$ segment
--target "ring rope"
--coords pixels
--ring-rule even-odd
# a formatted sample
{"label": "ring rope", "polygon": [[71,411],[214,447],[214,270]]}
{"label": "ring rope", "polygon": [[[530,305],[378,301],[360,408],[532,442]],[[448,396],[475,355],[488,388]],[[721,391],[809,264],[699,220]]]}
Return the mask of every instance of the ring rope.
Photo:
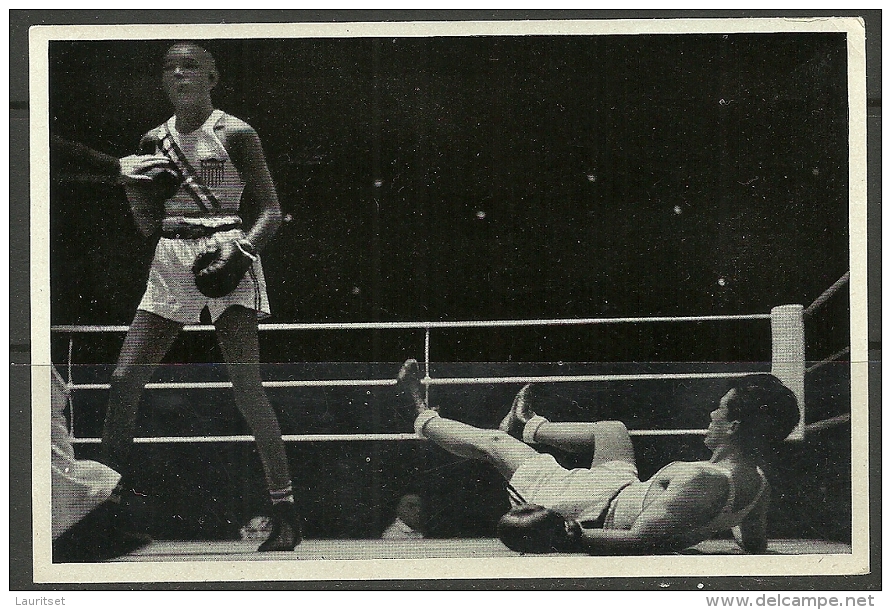
{"label": "ring rope", "polygon": [[[529,383],[584,382],[699,379],[711,379],[734,378],[743,375],[763,371],[739,371],[722,373],[630,374],[596,375],[572,375],[493,377],[465,378],[434,378],[426,377],[420,381],[426,386],[439,385],[523,384]],[[362,380],[303,380],[263,381],[262,385],[266,388],[394,386],[398,383],[395,379],[368,379]],[[231,380],[218,382],[159,382],[146,384],[145,389],[223,389],[232,387]],[[96,383],[94,384],[69,384],[69,389],[86,390],[110,390],[110,383]]]}
{"label": "ring rope", "polygon": [[[393,378],[383,380],[302,380],[262,381],[263,388],[317,387],[353,387],[376,386],[394,386],[397,382]],[[224,389],[233,387],[231,381],[221,381],[219,382],[158,382],[145,384],[145,388],[155,390],[184,389]],[[68,388],[83,390],[105,390],[110,389],[110,383],[95,383],[93,384],[71,384]]]}
{"label": "ring rope", "polygon": [[805,373],[809,373],[818,369],[825,365],[835,361],[842,357],[850,352],[850,348],[846,347],[833,354],[827,358],[816,363],[805,369]]}
{"label": "ring rope", "polygon": [[463,378],[431,378],[425,381],[430,385],[459,385],[463,384],[474,385],[484,384],[515,383],[522,384],[531,383],[627,381],[662,380],[703,379],[714,379],[733,378],[752,373],[759,373],[764,371],[737,371],[724,373],[676,373],[654,374],[620,374],[531,376],[497,377]]}
{"label": "ring rope", "polygon": [[[394,433],[389,434],[316,434],[282,435],[283,442],[331,442],[354,441],[359,442],[384,441],[388,442],[399,441],[422,441],[426,439],[413,433]],[[217,436],[186,436],[144,437],[134,438],[134,444],[165,444],[254,442],[253,435],[219,435]],[[662,436],[704,436],[708,430],[702,429],[642,429],[628,431],[629,436],[649,437]],[[814,432],[828,429],[850,421],[850,413],[806,425],[807,432]],[[91,437],[72,439],[76,444],[101,444],[101,438]]]}
{"label": "ring rope", "polygon": [[[576,318],[513,320],[480,320],[425,322],[370,322],[348,323],[272,323],[258,324],[258,331],[367,330],[401,329],[406,330],[464,328],[481,328],[586,325],[640,323],[697,322],[760,320],[770,320],[770,314],[743,314],[737,315],[681,316],[602,318]],[[50,328],[53,332],[78,333],[125,332],[130,328],[126,325],[55,325]],[[199,325],[185,325],[183,330],[188,332],[209,331],[216,330],[213,325]]]}
{"label": "ring rope", "polygon": [[803,314],[806,316],[811,315],[815,310],[821,306],[843,286],[849,281],[850,275],[850,271],[848,271],[831,286],[827,289],[810,305],[804,310]]}
{"label": "ring rope", "polygon": [[[329,442],[352,441],[362,442],[379,441],[423,441],[427,439],[414,433],[369,434],[315,434],[281,435],[284,442]],[[133,443],[142,444],[175,444],[198,443],[231,443],[254,442],[254,437],[250,435],[219,435],[215,436],[185,436],[143,437],[135,438]],[[664,436],[687,435],[704,435],[707,431],[703,429],[662,429],[660,430],[629,430],[628,435],[633,436]],[[101,438],[94,437],[72,439],[76,444],[101,444]]]}
{"label": "ring rope", "polygon": [[[316,434],[282,435],[283,442],[328,442],[351,441],[390,441],[423,440],[422,438],[413,433],[393,433],[389,434]],[[141,444],[164,444],[254,442],[255,438],[251,435],[221,435],[217,436],[193,436],[139,437],[134,439],[134,443]],[[74,439],[77,444],[101,444],[101,438],[93,437]]]}
{"label": "ring rope", "polygon": [[[284,442],[297,442],[388,441],[418,441],[426,439],[413,433],[397,433],[393,434],[317,434],[281,435]],[[141,437],[133,439],[135,444],[169,444],[254,442],[253,435],[219,435],[217,436],[187,436]],[[704,429],[642,429],[628,431],[629,436],[651,437],[660,436],[703,436],[708,432]],[[807,433],[825,430],[850,422],[850,413],[807,424],[806,429]],[[72,439],[75,444],[101,444],[101,438],[89,437]]]}

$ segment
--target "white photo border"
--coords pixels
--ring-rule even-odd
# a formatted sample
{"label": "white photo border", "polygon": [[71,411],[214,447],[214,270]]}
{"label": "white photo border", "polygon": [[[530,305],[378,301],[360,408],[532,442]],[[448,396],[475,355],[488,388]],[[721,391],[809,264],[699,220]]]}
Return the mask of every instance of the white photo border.
{"label": "white photo border", "polygon": [[[856,17],[822,18],[746,18],[412,22],[388,23],[281,23],[206,25],[182,24],[35,26],[30,30],[31,245],[33,548],[33,580],[42,583],[208,582],[457,579],[512,579],[630,577],[786,576],[866,574],[870,569],[868,396],[867,257],[866,89],[865,25]],[[615,34],[750,33],[843,32],[847,35],[850,174],[849,215],[850,238],[852,477],[852,555],[745,556],[589,557],[478,559],[199,562],[78,564],[52,564],[50,532],[50,448],[49,403],[50,330],[49,293],[49,164],[48,45],[53,40],[122,40],[212,38],[380,37],[578,35]]]}

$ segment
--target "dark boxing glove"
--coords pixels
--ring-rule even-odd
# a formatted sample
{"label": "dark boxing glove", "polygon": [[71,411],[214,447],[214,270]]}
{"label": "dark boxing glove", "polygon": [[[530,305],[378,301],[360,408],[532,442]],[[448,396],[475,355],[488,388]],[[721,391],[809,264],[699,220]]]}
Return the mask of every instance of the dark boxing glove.
{"label": "dark boxing glove", "polygon": [[210,298],[219,298],[227,295],[234,291],[245,274],[257,258],[254,253],[254,249],[248,239],[241,239],[224,242],[215,249],[200,254],[196,259],[192,268],[196,285],[200,292]]}
{"label": "dark boxing glove", "polygon": [[167,166],[156,166],[148,169],[142,173],[150,178],[151,188],[154,196],[163,202],[173,197],[178,191],[182,181],[179,173],[175,166],[171,163]]}
{"label": "dark boxing glove", "polygon": [[165,201],[175,195],[183,181],[183,177],[177,165],[168,157],[160,152],[163,148],[159,139],[155,134],[143,138],[140,144],[140,154],[148,160],[136,168],[136,173],[149,177],[151,181],[151,188],[156,196]]}
{"label": "dark boxing glove", "polygon": [[556,512],[538,505],[526,504],[512,509],[500,519],[497,528],[499,538],[508,548],[523,553],[581,552],[581,527],[577,521],[566,519]]}

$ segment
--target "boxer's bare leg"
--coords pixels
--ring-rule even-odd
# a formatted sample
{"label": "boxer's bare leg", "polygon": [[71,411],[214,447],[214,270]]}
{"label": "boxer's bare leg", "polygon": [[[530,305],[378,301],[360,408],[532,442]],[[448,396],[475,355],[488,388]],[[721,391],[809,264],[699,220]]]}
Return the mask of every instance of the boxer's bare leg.
{"label": "boxer's bare leg", "polygon": [[232,384],[237,407],[248,424],[255,439],[268,484],[270,490],[282,489],[292,485],[285,449],[277,416],[268,400],[260,375],[256,312],[240,306],[234,306],[227,309],[215,322],[218,339]]}
{"label": "boxer's bare leg", "polygon": [[[490,462],[506,480],[510,480],[514,472],[526,460],[537,455],[536,451],[524,443],[515,439],[502,431],[481,429],[453,420],[434,415],[427,420],[420,431],[422,435],[447,451],[460,457]],[[416,416],[427,417],[429,412],[423,398],[417,361],[409,360],[403,366],[398,375],[398,384],[411,399],[410,407]]]}
{"label": "boxer's bare leg", "polygon": [[635,464],[634,450],[626,428],[621,421],[605,421],[589,423],[562,422],[558,423],[546,421],[535,430],[534,442],[575,453],[581,453],[593,450],[592,467],[610,461],[624,461]]}
{"label": "boxer's bare leg", "polygon": [[182,328],[182,324],[143,310],[137,310],[124,341],[115,370],[112,375],[102,441],[102,461],[126,477],[132,473],[129,456],[134,434],[139,403],[145,386]]}
{"label": "boxer's bare leg", "polygon": [[502,421],[499,428],[515,437],[520,438],[527,442],[547,445],[572,453],[593,452],[592,466],[617,460],[635,463],[634,451],[627,430],[622,422],[616,421],[554,423],[536,416],[534,409],[534,397],[531,384],[527,384],[517,394],[509,412]]}
{"label": "boxer's bare leg", "polygon": [[480,429],[457,421],[441,417],[437,417],[429,420],[423,427],[423,435],[447,451],[457,456],[486,461],[492,464],[506,480],[510,480],[517,469],[527,460],[539,454],[535,449],[499,430]]}
{"label": "boxer's bare leg", "polygon": [[218,339],[233,386],[237,407],[247,422],[255,439],[268,484],[272,506],[273,529],[268,539],[261,544],[258,551],[291,551],[302,541],[302,532],[296,508],[285,448],[276,414],[270,403],[263,387],[260,372],[256,312],[238,305],[228,308],[215,322]]}

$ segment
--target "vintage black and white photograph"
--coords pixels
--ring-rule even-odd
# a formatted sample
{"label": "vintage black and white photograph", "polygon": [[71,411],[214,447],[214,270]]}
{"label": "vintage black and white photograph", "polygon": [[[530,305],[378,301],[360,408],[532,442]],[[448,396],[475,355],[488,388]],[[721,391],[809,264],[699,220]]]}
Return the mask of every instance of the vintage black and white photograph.
{"label": "vintage black and white photograph", "polygon": [[815,20],[757,19],[294,24],[210,26],[52,26],[31,29],[33,281],[46,292],[34,304],[34,576],[40,582],[85,582],[741,575],[861,574],[868,570],[866,399],[864,29],[856,18]]}

